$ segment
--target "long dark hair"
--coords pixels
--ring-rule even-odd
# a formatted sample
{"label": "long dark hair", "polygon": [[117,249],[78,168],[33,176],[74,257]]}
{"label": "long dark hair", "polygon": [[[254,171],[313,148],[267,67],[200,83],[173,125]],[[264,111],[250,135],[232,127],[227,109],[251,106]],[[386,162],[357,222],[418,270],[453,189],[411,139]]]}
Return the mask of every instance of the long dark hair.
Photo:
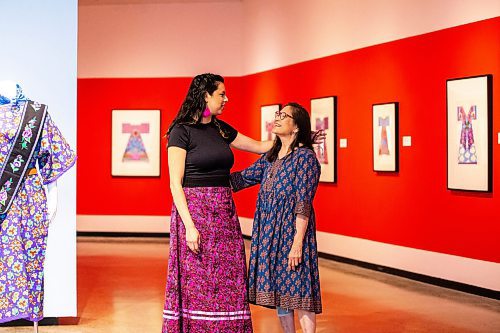
{"label": "long dark hair", "polygon": [[[305,108],[299,104],[294,102],[290,102],[283,107],[290,106],[292,110],[293,121],[295,125],[297,125],[298,130],[297,134],[292,142],[290,146],[290,151],[294,152],[293,151],[300,146],[306,148],[313,149],[313,143],[311,135],[311,123],[309,114]],[[277,158],[282,145],[280,138],[276,135],[273,146],[269,152],[267,153],[266,157],[269,162],[274,162]]]}
{"label": "long dark hair", "polygon": [[[186,96],[176,116],[170,125],[167,132],[167,136],[169,135],[173,127],[177,124],[194,124],[201,123],[202,117],[202,113],[206,107],[205,97],[205,93],[211,95],[217,90],[220,83],[224,83],[224,78],[220,75],[209,73],[205,73],[196,76],[193,78]],[[217,122],[214,115],[214,121]]]}

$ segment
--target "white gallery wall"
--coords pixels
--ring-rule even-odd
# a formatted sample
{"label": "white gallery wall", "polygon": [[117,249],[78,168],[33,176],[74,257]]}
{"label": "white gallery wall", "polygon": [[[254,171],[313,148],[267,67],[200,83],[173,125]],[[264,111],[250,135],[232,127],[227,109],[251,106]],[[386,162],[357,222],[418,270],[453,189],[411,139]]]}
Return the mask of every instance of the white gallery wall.
{"label": "white gallery wall", "polygon": [[[76,150],[76,85],[77,47],[77,0],[53,0],[49,1],[27,0],[18,0],[14,1],[0,0],[0,41],[1,45],[0,60],[0,80],[11,80],[19,82],[27,97],[47,105],[52,118],[72,147]],[[47,254],[45,264],[45,296],[44,317],[77,316],[76,282],[76,166],[57,180],[58,196],[58,205],[55,220],[50,224]]]}
{"label": "white gallery wall", "polygon": [[291,0],[243,0],[243,29],[244,43],[243,74],[255,73],[309,60],[422,34],[498,16],[500,15],[500,1],[496,0],[315,0],[311,1]]}
{"label": "white gallery wall", "polygon": [[191,76],[195,73],[206,72],[223,73],[227,76],[236,76],[242,74],[242,7],[240,1],[195,2],[187,1],[182,3],[176,2],[164,4],[87,5],[79,5],[79,51],[78,78],[97,78],[174,77]]}
{"label": "white gallery wall", "polygon": [[496,0],[263,0],[176,1],[161,4],[146,0],[141,4],[128,0],[129,4],[117,5],[109,4],[121,1],[99,1],[105,5],[95,5],[96,1],[84,0],[79,7],[78,78],[187,77],[209,71],[220,73],[226,76],[242,76],[334,54],[499,16],[500,12],[500,1]]}

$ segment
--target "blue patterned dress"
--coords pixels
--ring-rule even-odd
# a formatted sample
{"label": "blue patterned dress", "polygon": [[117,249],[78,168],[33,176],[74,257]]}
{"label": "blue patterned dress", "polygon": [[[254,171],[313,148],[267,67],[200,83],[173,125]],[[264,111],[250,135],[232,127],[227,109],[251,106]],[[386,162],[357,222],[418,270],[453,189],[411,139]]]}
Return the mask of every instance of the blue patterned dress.
{"label": "blue patterned dress", "polygon": [[[56,180],[75,163],[76,156],[48,114],[43,124],[42,132],[29,165],[30,170],[38,165],[37,172],[28,174],[21,185],[8,211],[0,217],[0,323],[6,322],[18,319],[26,319],[32,321],[40,321],[43,317],[43,305],[44,293],[43,289],[44,265],[49,222],[47,209],[46,196],[43,186]],[[16,132],[22,121],[20,111],[26,101],[18,99],[16,103],[0,103],[0,170],[3,169],[16,136]],[[5,190],[5,186],[0,186],[0,196]]]}
{"label": "blue patterned dress", "polygon": [[[271,163],[263,156],[247,169],[231,174],[231,180],[234,191],[261,183],[254,220],[249,268],[249,298],[251,303],[272,308],[279,306],[286,309],[298,309],[318,313],[322,313],[318,264],[315,215],[312,206],[320,175],[320,166],[315,154],[311,149],[299,148],[290,154]],[[297,214],[308,216],[309,221],[303,241],[302,262],[292,271],[287,270],[288,258],[296,231],[295,223]]]}

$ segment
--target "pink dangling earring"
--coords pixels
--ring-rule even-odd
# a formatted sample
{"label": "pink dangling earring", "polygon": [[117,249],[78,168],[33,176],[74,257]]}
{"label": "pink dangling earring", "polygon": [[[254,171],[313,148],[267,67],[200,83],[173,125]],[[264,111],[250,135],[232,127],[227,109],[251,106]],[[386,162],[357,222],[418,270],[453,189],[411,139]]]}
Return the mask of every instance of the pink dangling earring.
{"label": "pink dangling earring", "polygon": [[207,117],[211,115],[210,109],[207,107],[206,108],[203,112],[202,115],[203,117]]}

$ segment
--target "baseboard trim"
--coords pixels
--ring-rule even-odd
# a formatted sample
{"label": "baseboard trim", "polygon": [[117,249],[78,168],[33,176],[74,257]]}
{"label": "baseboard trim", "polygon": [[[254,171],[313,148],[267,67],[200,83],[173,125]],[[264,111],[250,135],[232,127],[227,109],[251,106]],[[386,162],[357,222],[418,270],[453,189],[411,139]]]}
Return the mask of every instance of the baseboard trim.
{"label": "baseboard trim", "polygon": [[321,252],[318,252],[319,257],[368,269],[384,273],[401,277],[420,282],[445,288],[459,291],[493,299],[500,300],[500,292],[493,290],[449,280],[443,279],[421,274],[403,270],[357,260]]}

